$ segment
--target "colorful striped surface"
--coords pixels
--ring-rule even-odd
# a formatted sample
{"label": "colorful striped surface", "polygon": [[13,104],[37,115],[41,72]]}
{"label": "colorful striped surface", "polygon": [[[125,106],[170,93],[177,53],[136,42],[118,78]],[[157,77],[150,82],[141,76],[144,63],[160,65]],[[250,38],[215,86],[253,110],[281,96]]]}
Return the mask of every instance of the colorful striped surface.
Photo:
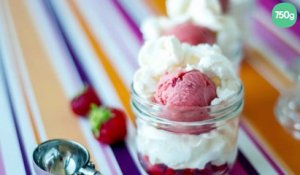
{"label": "colorful striped surface", "polygon": [[[38,143],[53,138],[66,138],[75,140],[86,146],[92,155],[92,160],[104,175],[116,175],[120,174],[131,175],[145,174],[137,160],[134,141],[135,129],[134,116],[130,108],[130,94],[129,90],[134,72],[137,68],[137,54],[143,42],[139,26],[144,19],[152,15],[160,15],[165,14],[164,2],[160,0],[155,1],[147,0],[142,1],[126,0],[99,1],[93,0],[62,0],[58,1],[50,0],[0,0],[0,113],[0,175],[19,174],[35,174],[32,164],[32,152]],[[245,107],[239,137],[239,147],[238,158],[230,174],[295,174],[300,173],[300,168],[297,164],[297,160],[300,154],[299,143],[295,140],[276,122],[273,110],[280,90],[293,85],[286,73],[286,69],[300,52],[299,48],[292,45],[300,40],[289,40],[263,20],[269,18],[265,7],[263,3],[257,11],[263,18],[254,17],[255,21],[254,31],[258,39],[253,38],[247,48],[245,61],[242,65],[240,75],[245,84]],[[126,111],[128,118],[128,138],[122,143],[116,146],[108,146],[97,142],[90,131],[88,122],[84,119],[79,119],[71,112],[69,104],[71,98],[83,88],[84,84],[89,84],[95,87],[97,93],[105,105],[119,107]],[[296,34],[292,31],[286,36],[291,38]]]}

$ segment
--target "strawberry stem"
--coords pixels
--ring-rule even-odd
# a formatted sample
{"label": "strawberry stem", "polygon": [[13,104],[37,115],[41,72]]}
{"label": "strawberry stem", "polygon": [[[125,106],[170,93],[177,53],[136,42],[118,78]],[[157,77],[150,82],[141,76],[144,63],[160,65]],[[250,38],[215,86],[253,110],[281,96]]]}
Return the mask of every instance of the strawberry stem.
{"label": "strawberry stem", "polygon": [[92,131],[95,135],[97,138],[99,135],[99,131],[102,124],[109,120],[111,116],[111,112],[108,108],[104,107],[98,107],[97,105],[93,104],[91,106],[91,112],[89,114],[89,122],[92,129]]}

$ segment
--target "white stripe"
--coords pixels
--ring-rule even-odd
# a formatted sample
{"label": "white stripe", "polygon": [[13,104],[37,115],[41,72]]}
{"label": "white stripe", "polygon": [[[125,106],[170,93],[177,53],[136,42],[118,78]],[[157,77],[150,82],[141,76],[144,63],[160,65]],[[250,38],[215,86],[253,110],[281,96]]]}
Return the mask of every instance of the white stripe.
{"label": "white stripe", "polygon": [[[5,174],[25,174],[25,170],[22,158],[21,150],[20,149],[16,131],[15,128],[12,114],[10,110],[8,97],[6,91],[5,92],[4,80],[4,76],[1,72],[6,70],[0,70],[0,107],[1,105],[0,111],[1,115],[0,120],[0,149],[2,155],[1,159],[3,160],[3,164],[5,168]],[[1,24],[3,24],[4,23],[0,22],[0,31],[2,34],[2,28]],[[2,42],[0,45],[0,55],[2,52],[2,46],[1,48]],[[0,18],[3,17],[3,16],[4,15],[0,14]],[[2,9],[0,12],[1,13]]]}
{"label": "white stripe", "polygon": [[[25,104],[26,104],[24,97],[22,93],[20,82],[18,80],[18,76],[16,73],[15,65],[14,61],[13,61],[15,57],[21,57],[19,45],[17,42],[16,33],[11,15],[9,12],[9,10],[7,1],[1,1],[5,3],[0,6],[6,7],[2,11],[6,13],[5,15],[8,21],[2,21],[8,28],[2,33],[1,31],[1,37],[3,42],[3,54],[5,70],[7,74],[8,81],[9,87],[12,93],[12,99],[14,108],[15,106],[16,117],[18,121],[21,137],[23,141],[24,145],[25,153],[27,158],[32,158],[32,153],[37,144],[34,135],[31,124],[29,118],[28,112]],[[35,174],[33,169],[32,162],[28,162],[32,173]],[[18,169],[16,166],[13,168]],[[16,50],[13,49],[16,48]]]}
{"label": "white stripe", "polygon": [[[75,66],[67,60],[72,56],[66,51],[67,49],[66,45],[61,42],[61,39],[58,34],[55,34],[56,32],[53,26],[56,24],[51,23],[50,17],[48,15],[43,5],[43,1],[35,0],[27,0],[26,3],[29,12],[33,20],[34,26],[35,26],[42,41],[45,46],[45,50],[51,59],[48,60],[52,63],[53,67],[58,67],[61,69],[55,69],[56,74],[62,84],[62,86],[68,97],[68,98],[72,98],[82,87],[83,89],[83,84],[78,80],[79,75],[77,71],[75,71]],[[67,73],[71,71],[71,76]]]}
{"label": "white stripe", "polygon": [[[124,19],[122,14],[117,10],[112,1],[105,1],[101,2],[101,4],[96,0],[89,0],[90,4],[89,2],[86,7],[82,9],[84,13],[85,11],[84,9],[92,8],[91,9],[96,9],[95,13],[86,14],[88,15],[86,16],[91,18],[88,20],[94,19],[97,17],[101,18],[103,20],[96,20],[100,22],[99,23],[94,25],[96,27],[106,28],[107,32],[109,32],[111,28],[108,28],[105,24],[103,27],[103,23],[108,23],[112,24],[117,33],[116,33],[125,44],[128,44],[126,48],[130,48],[129,53],[133,54],[134,56],[138,53],[140,46],[137,42],[138,40],[135,36],[135,35],[125,19]],[[78,3],[80,8],[82,4],[82,1],[78,0],[76,1],[77,5]],[[98,36],[101,38],[102,35]]]}
{"label": "white stripe", "polygon": [[[58,11],[68,32],[77,51],[80,56],[81,62],[88,75],[91,79],[92,83],[99,93],[105,103],[110,106],[120,107],[122,106],[110,81],[105,72],[105,70],[101,64],[100,66],[98,59],[86,38],[87,37],[83,35],[84,33],[81,28],[68,6],[64,1],[55,1],[54,5]],[[136,153],[134,140],[135,132],[133,125],[128,121],[128,136],[127,143],[129,151],[140,171],[143,172],[143,171],[138,161]],[[118,174],[122,174],[121,170],[117,168]]]}
{"label": "white stripe", "polygon": [[[97,60],[97,56],[93,52],[88,42],[83,34],[84,33],[81,29],[68,6],[65,1],[51,1],[61,19],[63,23],[64,27],[69,35],[69,37],[74,45],[75,49],[78,53],[78,55],[83,66],[86,70],[90,69],[95,71],[91,72],[87,72],[87,73],[91,80],[93,85],[100,97],[104,97],[100,99],[106,104],[116,106],[111,99],[116,95],[112,88],[109,80],[105,74],[102,67]],[[108,154],[111,159],[112,165],[115,170],[118,174],[122,174],[122,173],[114,156],[110,147],[103,146],[104,149]],[[90,138],[89,143],[93,149],[99,148],[99,144],[93,137],[88,126],[89,125],[83,125],[83,129],[90,132],[85,132],[86,136]],[[101,170],[105,175],[106,173],[102,170],[109,167],[105,166],[101,165]],[[111,94],[106,99],[103,94]],[[93,60],[92,62],[87,60]]]}
{"label": "white stripe", "polygon": [[[56,32],[49,18],[45,12],[42,6],[41,1],[37,0],[31,0],[26,4],[32,13],[30,14],[34,19],[35,25],[38,29],[41,38],[48,54],[51,62],[54,68],[56,74],[60,81],[65,92],[70,99],[76,95],[83,87],[83,83],[82,83],[76,70],[75,65],[68,59],[71,59],[66,47],[64,44],[62,44],[59,38],[55,33]],[[112,174],[108,167],[109,167],[107,160],[105,159],[103,151],[108,152],[108,148],[103,149],[103,150],[99,147],[98,143],[94,138],[92,134],[90,129],[89,124],[86,120],[79,120],[80,125],[83,133],[91,149],[90,151],[94,156],[96,160],[97,167],[101,167],[101,172],[105,174]],[[52,51],[55,50],[55,52]]]}
{"label": "white stripe", "polygon": [[283,30],[274,26],[270,19],[272,17],[266,11],[261,8],[257,8],[254,16],[255,20],[259,21],[259,22],[271,31],[276,34],[277,38],[278,37],[292,48],[293,48],[293,50],[299,54],[300,54],[300,50],[299,45],[300,45],[300,41],[297,36],[290,31],[286,30]]}
{"label": "white stripe", "polygon": [[243,129],[240,129],[239,132],[238,141],[238,145],[243,154],[246,156],[249,161],[255,168],[258,172],[260,174],[264,174],[273,175],[278,174],[268,161],[264,158],[262,154],[254,144],[248,137]]}
{"label": "white stripe", "polygon": [[[66,2],[67,1],[51,1],[62,21],[62,24],[68,36],[74,47],[77,52],[77,55],[82,59],[81,64],[85,70],[91,69],[91,70],[95,71],[95,74],[91,74],[91,72],[87,72],[88,77],[90,77],[94,87],[102,98],[103,101],[108,105],[115,105],[112,99],[117,98],[112,85],[104,70],[103,66],[99,62],[97,56],[94,52],[89,42],[86,37],[84,32],[81,28],[71,11]],[[101,94],[110,94],[110,97],[105,97]],[[104,87],[103,84],[109,85]],[[91,59],[93,61],[87,61]],[[119,108],[121,106],[118,104]]]}
{"label": "white stripe", "polygon": [[[90,7],[90,9],[94,9],[96,13],[91,13],[87,14],[87,19],[85,20],[90,20],[98,18],[96,17],[103,19],[101,20],[96,20],[100,22],[94,25],[94,27],[106,28],[107,33],[111,32],[112,27],[118,32],[116,33],[120,39],[123,43],[128,44],[126,48],[130,48],[129,53],[133,54],[133,56],[136,56],[140,48],[140,46],[137,41],[139,41],[138,40],[125,19],[124,19],[122,14],[117,10],[112,1],[105,1],[101,2],[101,4],[96,0],[88,0],[91,2],[86,4],[88,5],[81,11],[85,12],[85,8],[87,11]],[[82,1],[78,0],[77,1],[77,5],[78,3],[80,8],[83,4]],[[107,27],[107,23],[114,25],[110,28]],[[99,35],[99,39],[100,38],[104,37],[101,35]],[[114,42],[118,43],[118,40]]]}
{"label": "white stripe", "polygon": [[151,12],[146,6],[144,1],[136,0],[135,1],[131,0],[118,0],[123,7],[125,8],[128,13],[139,27],[144,19],[149,17],[153,15]]}
{"label": "white stripe", "polygon": [[[100,45],[105,50],[117,72],[118,72],[121,77],[123,81],[129,89],[131,81],[134,72],[130,68],[130,70],[124,72],[123,70],[131,66],[128,61],[121,49],[115,44],[119,41],[114,41],[110,35],[118,35],[124,44],[126,44],[131,48],[132,46],[132,52],[128,51],[131,57],[136,58],[138,51],[138,45],[134,42],[133,35],[129,38],[125,38],[130,36],[130,32],[125,28],[119,20],[115,21],[118,18],[114,18],[113,11],[116,9],[111,8],[111,4],[107,1],[102,1],[100,5],[99,2],[91,1],[83,1],[85,2],[79,0],[77,5],[92,31],[98,42],[99,43],[104,43]],[[103,15],[99,15],[100,13],[104,14],[105,13],[109,13],[109,20],[114,22],[118,27],[113,26],[117,33],[108,32],[112,29],[107,28],[104,22]],[[122,34],[120,34],[120,30],[124,30]],[[99,14],[95,13],[99,11]]]}
{"label": "white stripe", "polygon": [[27,70],[25,61],[24,60],[23,54],[20,47],[15,28],[14,24],[12,24],[11,28],[13,28],[12,33],[14,40],[13,38],[13,43],[12,47],[16,48],[14,49],[16,56],[17,64],[17,68],[20,72],[19,76],[21,76],[23,85],[24,85],[26,93],[27,96],[29,101],[29,105],[31,109],[32,114],[34,119],[35,125],[37,128],[37,129],[42,142],[43,141],[47,140],[47,138],[45,130],[40,116],[40,112],[37,103],[36,98],[32,89],[31,82],[30,84],[29,74]]}
{"label": "white stripe", "polygon": [[[90,26],[95,29],[94,34],[100,33],[100,29],[103,29],[103,34],[100,36],[103,41],[101,41],[107,45],[112,41],[106,36],[113,35],[113,33],[109,33],[109,29],[105,28],[106,24],[98,22],[98,23],[94,21],[102,21],[98,19],[103,17],[105,13],[109,15],[109,20],[114,21],[118,26],[118,32],[119,36],[127,36],[131,32],[124,30],[128,27],[125,23],[125,21],[120,22],[121,16],[116,16],[114,7],[107,1],[103,1],[101,5],[96,5],[100,3],[93,0],[93,3],[89,3],[85,1],[85,3],[77,0],[78,4],[78,7],[82,7],[81,13],[97,11],[97,7],[100,14],[87,13],[86,20],[89,21]],[[143,170],[138,161],[136,153],[135,136],[135,129],[133,125],[128,121],[128,136],[126,142],[128,146],[129,151],[140,171],[144,174],[146,173]],[[119,75],[123,75],[123,74],[128,72],[131,74],[127,78],[125,82],[128,88],[130,87],[128,83],[130,83],[133,76],[134,70],[128,64],[124,64],[129,59],[138,59],[136,58],[130,58],[122,57],[120,52],[121,55],[112,56],[108,57],[115,62],[121,62],[121,58],[124,68],[120,69]],[[137,40],[127,39],[126,44],[132,45],[138,45]],[[127,52],[131,52],[138,54],[138,50],[134,47],[128,47],[128,48]],[[117,46],[117,41],[113,41],[111,47],[112,49]],[[111,52],[112,55],[114,52],[108,49],[107,52]],[[116,98],[115,103],[120,103]],[[104,33],[106,29],[107,34]],[[102,94],[106,96],[108,94]],[[133,44],[133,42],[137,42],[135,43]],[[87,69],[92,70],[93,69]]]}
{"label": "white stripe", "polygon": [[[292,80],[288,73],[288,69],[286,65],[281,60],[269,47],[258,41],[252,41],[254,42],[249,42],[250,45],[265,55],[265,59],[266,57],[268,62],[269,62],[277,68],[287,79]],[[264,65],[262,65],[256,58],[250,59],[247,59],[247,62],[250,63],[257,72],[260,72],[260,75],[268,82],[277,90],[280,92],[284,92],[289,87],[285,84],[279,79],[268,69],[266,69]]]}

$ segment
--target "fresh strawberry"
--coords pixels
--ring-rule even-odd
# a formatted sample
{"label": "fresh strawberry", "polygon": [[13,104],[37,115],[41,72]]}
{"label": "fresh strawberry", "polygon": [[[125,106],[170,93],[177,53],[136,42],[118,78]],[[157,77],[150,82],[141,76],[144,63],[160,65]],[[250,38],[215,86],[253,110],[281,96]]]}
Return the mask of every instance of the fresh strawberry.
{"label": "fresh strawberry", "polygon": [[153,165],[149,167],[148,166],[147,173],[150,175],[163,175],[167,167],[163,164],[156,164],[154,165]]}
{"label": "fresh strawberry", "polygon": [[87,115],[91,109],[91,105],[94,104],[98,106],[102,105],[101,104],[101,102],[98,97],[94,89],[90,86],[86,86],[82,92],[78,95],[72,99],[71,104],[72,111],[76,114],[80,116],[87,116]]}
{"label": "fresh strawberry", "polygon": [[167,168],[164,173],[164,175],[174,175],[176,172],[172,169],[171,168]]}
{"label": "fresh strawberry", "polygon": [[89,119],[92,130],[93,133],[96,139],[103,143],[108,144],[112,144],[116,143],[125,139],[127,133],[126,126],[126,117],[124,112],[118,109],[114,108],[100,107],[95,106],[97,105],[93,105],[92,110],[89,114]]}

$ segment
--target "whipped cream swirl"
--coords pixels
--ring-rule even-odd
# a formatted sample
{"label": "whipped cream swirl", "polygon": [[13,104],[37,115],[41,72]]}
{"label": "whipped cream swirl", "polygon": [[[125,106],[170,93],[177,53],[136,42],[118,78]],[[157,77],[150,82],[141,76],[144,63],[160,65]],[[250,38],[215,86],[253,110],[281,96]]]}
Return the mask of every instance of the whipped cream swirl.
{"label": "whipped cream swirl", "polygon": [[180,43],[178,39],[172,36],[168,36],[166,37],[162,37],[156,40],[147,41],[141,49],[138,58],[138,60],[140,67],[136,72],[134,76],[134,88],[138,95],[148,100],[152,100],[154,94],[160,77],[167,72],[171,72],[177,69],[180,69],[188,71],[194,69],[198,70],[207,75],[215,83],[217,90],[217,96],[211,103],[212,105],[217,104],[227,99],[236,93],[237,93],[240,87],[240,81],[231,64],[227,58],[223,56],[221,51],[217,45],[200,44],[196,46],[192,46],[184,43]]}

